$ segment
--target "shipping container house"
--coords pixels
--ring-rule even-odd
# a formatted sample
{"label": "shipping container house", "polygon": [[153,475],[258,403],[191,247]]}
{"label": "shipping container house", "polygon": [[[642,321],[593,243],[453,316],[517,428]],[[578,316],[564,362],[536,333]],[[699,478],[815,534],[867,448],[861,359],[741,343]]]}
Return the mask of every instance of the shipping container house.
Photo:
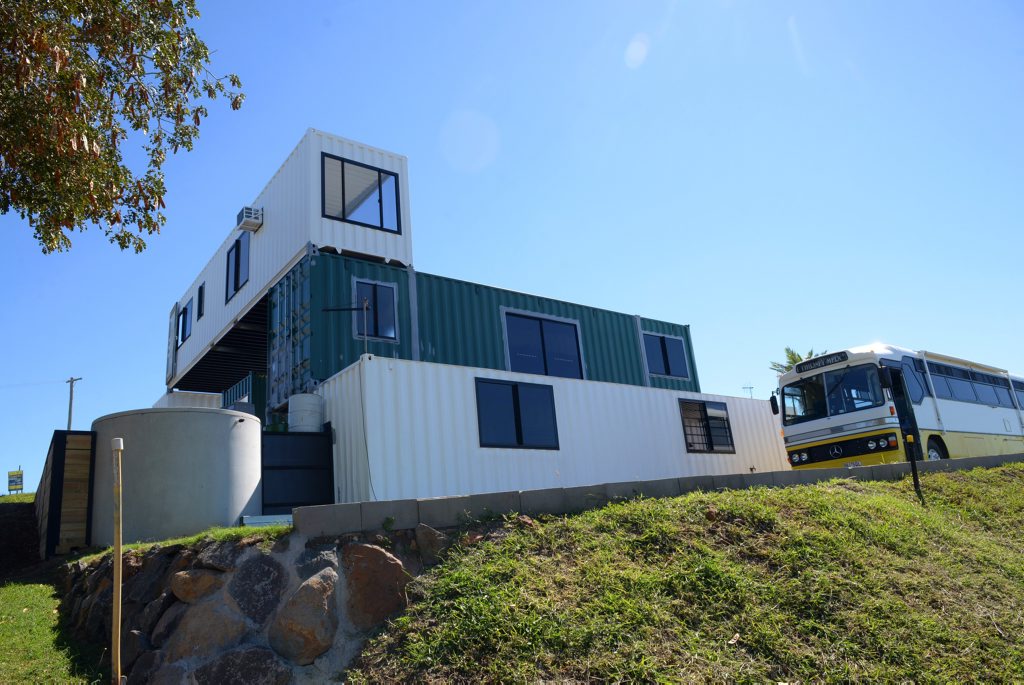
{"label": "shipping container house", "polygon": [[239,212],[234,229],[170,314],[166,407],[189,402],[174,396],[197,392],[206,404],[218,392],[225,407],[247,408],[264,420],[269,430],[286,431],[289,400],[297,394],[320,393],[334,435],[333,458],[336,501],[465,494],[493,489],[589,484],[594,482],[787,468],[780,439],[767,417],[767,403],[701,395],[689,327],[420,272],[413,266],[406,158],[310,129],[262,193]]}

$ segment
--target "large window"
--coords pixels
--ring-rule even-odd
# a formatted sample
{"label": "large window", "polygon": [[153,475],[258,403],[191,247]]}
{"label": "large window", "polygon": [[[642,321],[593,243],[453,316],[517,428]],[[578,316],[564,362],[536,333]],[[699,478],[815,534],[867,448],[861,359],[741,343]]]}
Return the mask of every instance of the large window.
{"label": "large window", "polygon": [[520,372],[571,378],[583,378],[582,368],[576,324],[510,313],[505,314],[510,370]]}
{"label": "large window", "polygon": [[476,390],[480,447],[491,447],[546,449],[559,449],[558,437],[552,386],[477,378]]}
{"label": "large window", "polygon": [[735,449],[728,416],[727,404],[721,402],[680,400],[679,403],[687,452],[735,453]]}
{"label": "large window", "polygon": [[193,300],[191,298],[179,311],[177,322],[177,344],[179,347],[191,336],[191,318],[193,307]]}
{"label": "large window", "polygon": [[325,217],[400,234],[399,192],[398,175],[378,168],[322,153],[322,213]]}
{"label": "large window", "polygon": [[688,372],[684,344],[681,338],[644,333],[643,337],[649,372],[654,375],[659,375],[688,378]]}
{"label": "large window", "polygon": [[928,367],[937,398],[1014,408],[1010,392],[1011,388],[1009,380],[1003,377],[933,362],[928,362]]}
{"label": "large window", "polygon": [[784,425],[790,425],[816,419],[844,414],[882,405],[885,401],[878,374],[878,368],[872,364],[864,364],[806,377],[783,387]]}
{"label": "large window", "polygon": [[249,276],[249,255],[250,235],[248,231],[243,231],[228,250],[226,258],[226,289],[225,302],[229,301],[248,280]]}
{"label": "large window", "polygon": [[[363,281],[355,281],[355,288],[356,301],[354,306],[359,309],[353,313],[356,336],[393,340],[397,340],[396,306],[395,285]],[[364,303],[368,308],[363,312]]]}

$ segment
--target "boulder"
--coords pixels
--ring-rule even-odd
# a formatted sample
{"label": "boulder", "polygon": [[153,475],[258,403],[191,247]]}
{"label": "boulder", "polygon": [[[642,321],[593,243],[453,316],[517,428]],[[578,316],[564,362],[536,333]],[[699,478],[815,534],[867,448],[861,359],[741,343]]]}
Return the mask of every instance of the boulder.
{"label": "boulder", "polygon": [[138,630],[132,630],[122,634],[121,659],[122,672],[129,672],[134,664],[141,654],[148,651],[151,647],[150,643],[145,634]]}
{"label": "boulder", "polygon": [[165,572],[171,562],[171,556],[160,553],[151,555],[143,561],[141,569],[124,586],[123,596],[126,601],[147,604],[155,599],[162,591]]}
{"label": "boulder", "polygon": [[222,572],[204,569],[191,569],[177,572],[171,577],[170,588],[176,598],[183,602],[191,604],[219,589],[224,584],[224,578]]}
{"label": "boulder", "polygon": [[421,558],[424,564],[431,565],[438,563],[440,554],[449,547],[450,544],[447,536],[428,525],[420,523],[415,530],[416,545],[420,553]]}
{"label": "boulder", "polygon": [[150,640],[154,646],[159,647],[163,645],[172,635],[176,630],[182,618],[188,607],[186,604],[176,602],[164,612],[153,629]]}
{"label": "boulder", "polygon": [[145,606],[127,625],[129,629],[136,629],[143,633],[148,635],[153,632],[156,625],[165,612],[175,601],[174,595],[170,591],[165,591],[152,601]]}
{"label": "boulder", "polygon": [[159,668],[162,663],[162,652],[156,651],[148,651],[141,654],[130,668],[124,667],[122,672],[127,674],[127,681],[128,685],[144,685],[150,682],[151,675]]}
{"label": "boulder", "polygon": [[222,604],[214,602],[206,602],[189,608],[180,621],[175,631],[167,640],[163,647],[167,663],[175,662],[186,658],[207,657],[233,646],[238,643],[246,632],[247,626],[243,617],[232,611]]}
{"label": "boulder", "polygon": [[239,558],[246,549],[236,541],[226,540],[209,544],[200,551],[196,563],[201,567],[224,571],[231,571],[235,569]]}
{"label": "boulder", "polygon": [[286,581],[286,573],[280,564],[268,555],[261,554],[251,558],[241,565],[228,584],[228,591],[241,611],[258,626],[262,626],[278,604]]}
{"label": "boulder", "polygon": [[338,625],[338,619],[334,591],[339,576],[333,568],[324,568],[301,585],[279,610],[268,632],[269,643],[277,653],[299,665],[308,665],[332,646]]}
{"label": "boulder", "polygon": [[167,664],[158,667],[151,672],[149,677],[145,682],[149,685],[180,685],[185,682],[186,670],[181,666],[171,664]]}
{"label": "boulder", "polygon": [[335,545],[325,547],[307,548],[300,553],[296,560],[297,571],[300,578],[304,580],[310,578],[326,568],[338,569],[338,560]]}
{"label": "boulder", "polygon": [[347,611],[349,619],[357,629],[365,631],[376,627],[393,614],[403,609],[407,603],[404,589],[411,578],[399,560],[382,548],[366,544],[355,543],[345,546],[342,553],[342,564],[346,573],[348,594]]}
{"label": "boulder", "polygon": [[110,639],[111,633],[113,594],[112,583],[107,579],[106,583],[102,585],[103,589],[95,594],[89,606],[82,629],[83,634],[86,639],[101,644]]}
{"label": "boulder", "polygon": [[292,681],[292,671],[281,663],[270,649],[258,647],[248,647],[224,653],[195,671],[193,675],[197,685],[286,685]]}

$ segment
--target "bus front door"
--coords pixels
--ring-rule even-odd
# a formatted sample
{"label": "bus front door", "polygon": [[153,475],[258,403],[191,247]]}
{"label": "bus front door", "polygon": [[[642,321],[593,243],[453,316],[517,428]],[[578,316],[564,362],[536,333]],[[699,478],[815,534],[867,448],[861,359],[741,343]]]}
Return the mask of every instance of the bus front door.
{"label": "bus front door", "polygon": [[[916,420],[906,387],[901,369],[892,367],[887,368],[892,381],[890,388],[904,443],[906,457],[909,462],[912,458],[912,454],[920,461],[920,437]],[[913,438],[908,440],[909,435]]]}

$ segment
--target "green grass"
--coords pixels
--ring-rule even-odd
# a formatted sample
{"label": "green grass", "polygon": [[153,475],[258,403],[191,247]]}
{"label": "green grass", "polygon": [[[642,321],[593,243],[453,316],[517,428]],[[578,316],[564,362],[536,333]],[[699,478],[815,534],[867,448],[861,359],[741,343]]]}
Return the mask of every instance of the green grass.
{"label": "green grass", "polygon": [[923,480],[928,507],[918,505],[910,482],[884,483],[842,481],[793,488],[697,493],[675,499],[630,501],[572,517],[556,518],[523,527],[510,522],[494,540],[455,550],[446,562],[411,585],[411,607],[368,644],[350,675],[354,681],[445,681],[628,680],[678,682],[880,681],[889,682],[1018,682],[1024,680],[1024,464],[927,476]]}
{"label": "green grass", "polygon": [[4,495],[0,495],[0,505],[5,504],[28,503],[34,503],[35,493],[21,493]]}
{"label": "green grass", "polygon": [[50,582],[8,581],[0,585],[0,683],[109,683],[109,672],[99,665],[102,650],[78,645],[67,639],[60,625],[58,610],[59,598]]}
{"label": "green grass", "polygon": [[[232,540],[246,540],[252,544],[269,545],[279,538],[283,537],[291,533],[294,528],[290,525],[273,525],[254,527],[214,527],[194,535],[158,541],[133,543],[123,545],[123,550],[144,551],[157,545],[164,547],[172,545],[197,546],[201,543],[212,541],[217,542]],[[112,548],[108,547],[103,549],[90,552],[79,558],[87,562],[111,553]]]}

